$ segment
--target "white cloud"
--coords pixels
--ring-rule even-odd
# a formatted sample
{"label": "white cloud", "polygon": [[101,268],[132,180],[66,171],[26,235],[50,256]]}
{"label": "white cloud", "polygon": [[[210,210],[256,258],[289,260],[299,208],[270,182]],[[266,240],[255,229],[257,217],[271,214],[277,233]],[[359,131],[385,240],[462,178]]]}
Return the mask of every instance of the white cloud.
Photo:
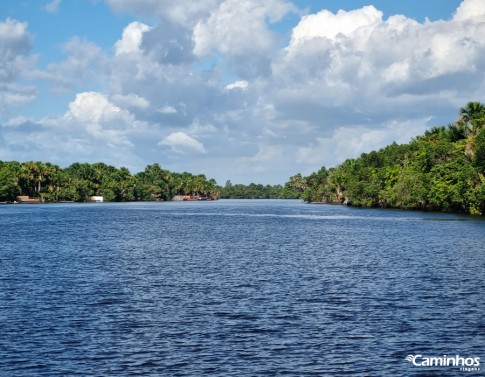
{"label": "white cloud", "polygon": [[72,117],[84,123],[91,124],[98,124],[105,114],[117,114],[121,112],[120,108],[115,106],[110,103],[106,96],[100,93],[92,92],[84,92],[76,95],[75,100],[69,104],[69,111],[67,114],[68,117]]}
{"label": "white cloud", "polygon": [[5,113],[11,112],[13,108],[19,107],[29,102],[34,100],[37,96],[37,91],[35,87],[29,86],[24,86],[12,83],[7,83],[5,84],[0,84],[0,110]]}
{"label": "white cloud", "polygon": [[74,37],[65,42],[62,48],[67,57],[64,61],[48,64],[45,70],[36,70],[31,74],[31,78],[48,80],[53,84],[52,91],[57,94],[64,94],[76,87],[90,83],[99,83],[104,81],[109,74],[110,66],[109,58],[102,50],[99,46],[92,42]]}
{"label": "white cloud", "polygon": [[483,18],[485,17],[485,8],[482,0],[466,0],[461,3],[454,17],[454,20],[461,22],[471,21],[475,20],[479,22],[483,22]]}
{"label": "white cloud", "polygon": [[382,22],[383,13],[372,6],[367,6],[360,9],[349,11],[340,10],[335,14],[327,10],[323,10],[316,14],[311,14],[303,17],[298,24],[293,30],[290,44],[290,48],[307,40],[314,38],[326,38],[333,41],[337,41],[341,36],[350,37],[354,34],[358,33],[362,28],[371,27]]}
{"label": "white cloud", "polygon": [[133,145],[128,137],[128,132],[139,125],[132,114],[112,104],[104,94],[95,92],[84,92],[76,95],[75,100],[69,104],[69,109],[64,115],[63,119],[69,124],[88,133],[89,135],[109,142],[110,145]]}
{"label": "white cloud", "polygon": [[[329,131],[343,125],[357,125],[382,127],[383,122],[395,118],[412,118],[442,112],[440,115],[449,117],[460,106],[470,100],[484,98],[480,91],[485,81],[485,16],[461,23],[456,20],[419,23],[403,16],[393,16],[383,21],[381,12],[371,6],[349,12],[340,11],[337,15],[326,11],[304,17],[293,30],[292,39],[284,54],[273,61],[272,69],[273,77],[267,82],[261,82],[267,101],[273,105],[278,117],[284,121],[290,117],[310,122],[319,129]],[[475,4],[475,0],[467,0],[461,5]]]}
{"label": "white cloud", "polygon": [[45,11],[50,13],[54,13],[58,11],[59,8],[62,1],[63,0],[52,0],[51,2],[47,3],[44,7]]}
{"label": "white cloud", "polygon": [[207,16],[213,8],[219,4],[224,0],[204,0],[176,2],[172,0],[105,0],[113,9],[119,12],[129,12],[141,17],[153,19],[164,19],[172,21],[189,28],[193,27],[199,19]]}
{"label": "white cloud", "polygon": [[20,115],[7,120],[4,124],[4,126],[9,127],[16,127],[29,122],[33,122],[33,120],[27,117]]}
{"label": "white cloud", "polygon": [[228,90],[237,89],[247,90],[249,86],[249,85],[248,81],[244,80],[239,80],[225,86],[227,87],[224,87]]}
{"label": "white cloud", "polygon": [[186,152],[193,151],[201,153],[206,153],[204,145],[196,139],[190,136],[183,132],[174,132],[169,135],[159,142],[159,145],[164,145],[169,146],[175,151],[182,152]]}
{"label": "white cloud", "polygon": [[215,9],[211,13],[209,18],[199,20],[193,31],[193,38],[195,43],[194,50],[195,55],[202,57],[214,54],[222,54],[227,58],[226,62],[240,77],[249,78],[266,74],[269,70],[270,61],[277,47],[278,35],[269,29],[268,23],[276,22],[280,20],[288,13],[296,9],[291,3],[283,0],[268,0],[263,2],[256,0],[225,0]]}
{"label": "white cloud", "polygon": [[16,81],[28,76],[28,74],[33,68],[35,64],[35,56],[31,55],[32,47],[32,38],[30,34],[27,30],[28,25],[24,22],[20,22],[10,19],[0,22],[0,111],[5,113],[15,107],[20,106],[32,100],[36,97],[37,92],[34,87],[19,83]]}
{"label": "white cloud", "polygon": [[[224,180],[280,183],[298,171],[307,172],[322,165],[332,166],[346,158],[384,146],[393,141],[406,142],[429,126],[451,122],[457,115],[458,108],[470,100],[485,101],[485,17],[480,0],[464,0],[452,19],[420,22],[403,16],[384,17],[375,6],[334,13],[324,10],[302,17],[287,37],[279,31],[292,17],[277,25],[271,25],[295,10],[289,1],[281,0],[260,1],[212,0],[177,2],[166,0],[104,0],[115,10],[141,16],[145,23],[137,21],[128,24],[111,50],[105,51],[95,43],[77,38],[71,39],[64,44],[65,60],[50,63],[44,71],[35,70],[35,57],[32,53],[32,38],[26,24],[11,20],[0,22],[0,110],[5,111],[36,97],[35,88],[26,86],[25,79],[50,80],[57,95],[82,87],[62,116],[40,119],[14,117],[0,128],[4,147],[13,159],[31,155],[76,160],[134,161],[138,168],[163,158],[168,169],[199,172],[204,169],[209,176]],[[187,159],[192,152],[197,158]],[[281,45],[288,36],[287,46]]]}
{"label": "white cloud", "polygon": [[37,119],[33,119],[25,117],[15,117],[7,121],[5,126],[0,126],[0,132],[3,136],[5,148],[2,153],[2,158],[16,160],[41,160],[53,162],[65,166],[71,163],[81,161],[95,162],[100,161],[117,166],[126,166],[135,171],[142,169],[146,164],[139,154],[140,145],[136,139],[142,137],[147,131],[147,124],[138,120],[129,112],[111,103],[106,95],[96,92],[84,92],[78,94],[74,100],[69,104],[69,108],[62,116]]}
{"label": "white cloud", "polygon": [[199,119],[195,119],[190,126],[189,125],[188,131],[191,135],[200,136],[214,135],[218,131],[216,127],[214,125],[200,122]]}
{"label": "white cloud", "polygon": [[162,107],[158,110],[158,111],[163,114],[176,114],[177,112],[176,108],[170,105],[166,105]]}
{"label": "white cloud", "polygon": [[432,119],[431,117],[424,118],[401,121],[391,121],[376,129],[365,127],[339,127],[328,137],[320,137],[305,146],[298,147],[297,162],[304,164],[313,164],[315,169],[325,161],[326,167],[335,166],[348,158],[356,158],[361,154],[373,150],[377,150],[395,142],[399,144],[407,143],[414,137],[423,133],[425,130],[430,128]]}
{"label": "white cloud", "polygon": [[[292,157],[295,153],[294,149],[289,145],[258,144],[255,151],[252,155],[230,159],[227,161],[226,172],[230,178],[236,176],[240,177],[239,179],[245,182],[251,182],[264,183],[268,182],[283,183],[282,180],[275,182],[272,176],[275,172],[279,175],[285,176],[285,179],[291,175],[296,173]],[[253,149],[255,145],[250,145],[248,149]]]}
{"label": "white cloud", "polygon": [[216,50],[223,53],[240,56],[247,53],[264,51],[272,47],[275,36],[268,30],[265,20],[278,21],[293,8],[290,4],[279,0],[270,0],[263,2],[252,0],[226,0],[215,10],[211,14],[208,19],[199,21],[194,29],[195,51],[196,55],[204,55]]}
{"label": "white cloud", "polygon": [[131,108],[146,109],[150,107],[150,102],[146,99],[134,93],[129,94],[125,95],[120,94],[116,94],[110,97],[111,101],[121,107],[127,108]]}
{"label": "white cloud", "polygon": [[190,31],[175,23],[166,21],[144,33],[141,48],[144,53],[154,60],[161,64],[166,64],[179,65],[187,63],[192,63],[194,60],[192,35]]}
{"label": "white cloud", "polygon": [[148,25],[138,22],[131,22],[123,31],[122,39],[121,39],[115,43],[115,51],[116,55],[124,53],[136,53],[140,51],[140,47],[142,42],[143,34],[151,29]]}

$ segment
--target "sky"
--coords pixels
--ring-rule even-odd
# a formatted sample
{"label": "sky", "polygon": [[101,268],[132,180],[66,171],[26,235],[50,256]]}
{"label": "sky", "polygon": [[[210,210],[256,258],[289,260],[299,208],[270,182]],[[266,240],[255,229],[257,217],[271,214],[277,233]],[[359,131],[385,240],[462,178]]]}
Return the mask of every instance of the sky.
{"label": "sky", "polygon": [[459,109],[470,101],[485,102],[485,0],[187,0],[180,2],[165,0],[2,0],[0,8],[0,160],[53,162],[64,168],[75,162],[103,162],[117,167],[126,166],[133,174],[154,163],[172,171],[204,174],[218,182],[282,184],[296,173],[309,174],[323,166],[329,167],[392,143],[405,143],[433,126],[451,124],[458,116]]}

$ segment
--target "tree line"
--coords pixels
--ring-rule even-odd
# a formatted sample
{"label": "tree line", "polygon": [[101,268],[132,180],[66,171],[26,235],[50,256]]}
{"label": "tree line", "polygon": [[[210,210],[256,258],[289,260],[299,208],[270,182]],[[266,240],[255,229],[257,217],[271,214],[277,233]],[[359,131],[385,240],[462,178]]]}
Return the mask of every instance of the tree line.
{"label": "tree line", "polygon": [[132,175],[126,167],[117,168],[103,163],[75,163],[64,169],[56,165],[39,161],[35,162],[0,161],[0,201],[15,201],[19,195],[24,195],[44,201],[72,201],[81,202],[88,201],[91,196],[103,196],[105,201],[131,201],[170,200],[176,195],[183,195],[213,197],[218,197],[219,189],[215,180],[206,178],[204,174],[194,175],[190,173],[175,173],[164,169],[157,163],[147,166],[142,172]]}
{"label": "tree line", "polygon": [[292,187],[287,183],[284,185],[266,185],[251,183],[249,185],[239,184],[233,184],[229,179],[224,186],[220,188],[220,198],[225,199],[300,199],[300,192]]}
{"label": "tree line", "polygon": [[85,201],[94,195],[103,196],[105,201],[171,200],[175,195],[184,195],[244,199],[252,198],[271,199],[302,199],[307,202],[329,203],[371,207],[430,210],[485,215],[485,105],[478,102],[470,102],[461,109],[458,120],[446,126],[435,127],[416,137],[406,144],[392,144],[377,151],[362,154],[359,158],[348,159],[338,166],[328,169],[324,167],[308,176],[294,175],[283,185],[237,184],[227,181],[224,187],[218,186],[215,180],[185,172],[175,173],[164,169],[157,163],[147,166],[144,171],[132,175],[126,167],[117,168],[101,163],[75,163],[64,169],[51,163],[33,162],[0,161],[0,201],[14,201],[20,195],[25,195],[45,201]]}
{"label": "tree line", "polygon": [[349,159],[336,167],[328,169],[324,167],[305,178],[299,174],[290,178],[289,186],[300,191],[300,197],[308,202],[317,202],[356,205],[354,206],[428,210],[485,215],[485,105],[478,102],[470,102],[460,110],[460,116],[458,120],[446,126],[435,127],[416,137],[407,144],[399,145],[394,143],[380,150],[362,154],[359,158]]}

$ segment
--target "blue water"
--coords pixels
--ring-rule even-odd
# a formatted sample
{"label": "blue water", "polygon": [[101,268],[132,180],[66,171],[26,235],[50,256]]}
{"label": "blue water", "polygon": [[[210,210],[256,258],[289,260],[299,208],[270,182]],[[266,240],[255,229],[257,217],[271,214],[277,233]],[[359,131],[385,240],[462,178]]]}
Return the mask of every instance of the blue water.
{"label": "blue water", "polygon": [[[485,369],[485,219],[448,214],[356,209],[338,206],[310,205],[295,201],[220,201],[214,202],[93,204],[16,205],[0,206],[0,376],[13,376],[426,376],[481,375]],[[456,367],[419,368],[404,360],[408,354],[434,357],[453,355],[482,358],[481,372],[462,372]]]}

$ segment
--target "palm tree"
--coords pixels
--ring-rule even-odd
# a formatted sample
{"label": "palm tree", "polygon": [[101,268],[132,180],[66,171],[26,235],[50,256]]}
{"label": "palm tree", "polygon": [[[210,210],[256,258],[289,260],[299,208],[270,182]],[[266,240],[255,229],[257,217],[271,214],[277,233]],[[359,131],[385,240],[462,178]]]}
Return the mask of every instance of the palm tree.
{"label": "palm tree", "polygon": [[183,191],[184,183],[180,176],[175,174],[171,183],[171,186],[173,190],[176,195],[183,195]]}
{"label": "palm tree", "polygon": [[206,178],[204,175],[199,175],[195,177],[194,180],[193,186],[195,191],[195,196],[199,196],[204,190]]}
{"label": "palm tree", "polygon": [[24,194],[31,195],[37,197],[39,192],[41,188],[41,183],[42,175],[40,167],[42,164],[41,162],[37,162],[29,161],[30,162],[23,163],[22,166],[21,178],[25,181],[24,187],[28,187],[30,191]]}
{"label": "palm tree", "polygon": [[56,183],[55,181],[57,177],[56,177],[59,167],[51,163],[47,162],[40,165],[41,178],[40,182],[44,182],[44,188],[42,193],[39,182],[39,192],[41,197],[43,197],[43,193],[47,194],[48,199],[52,199],[57,200],[53,194],[54,192],[54,187]]}
{"label": "palm tree", "polygon": [[480,103],[481,102],[468,102],[464,108],[463,106],[460,110],[460,117],[466,122],[468,122],[472,120],[480,119],[485,117],[485,105]]}
{"label": "palm tree", "polygon": [[290,177],[289,186],[294,189],[301,193],[304,192],[307,187],[307,180],[299,173],[295,175]]}

